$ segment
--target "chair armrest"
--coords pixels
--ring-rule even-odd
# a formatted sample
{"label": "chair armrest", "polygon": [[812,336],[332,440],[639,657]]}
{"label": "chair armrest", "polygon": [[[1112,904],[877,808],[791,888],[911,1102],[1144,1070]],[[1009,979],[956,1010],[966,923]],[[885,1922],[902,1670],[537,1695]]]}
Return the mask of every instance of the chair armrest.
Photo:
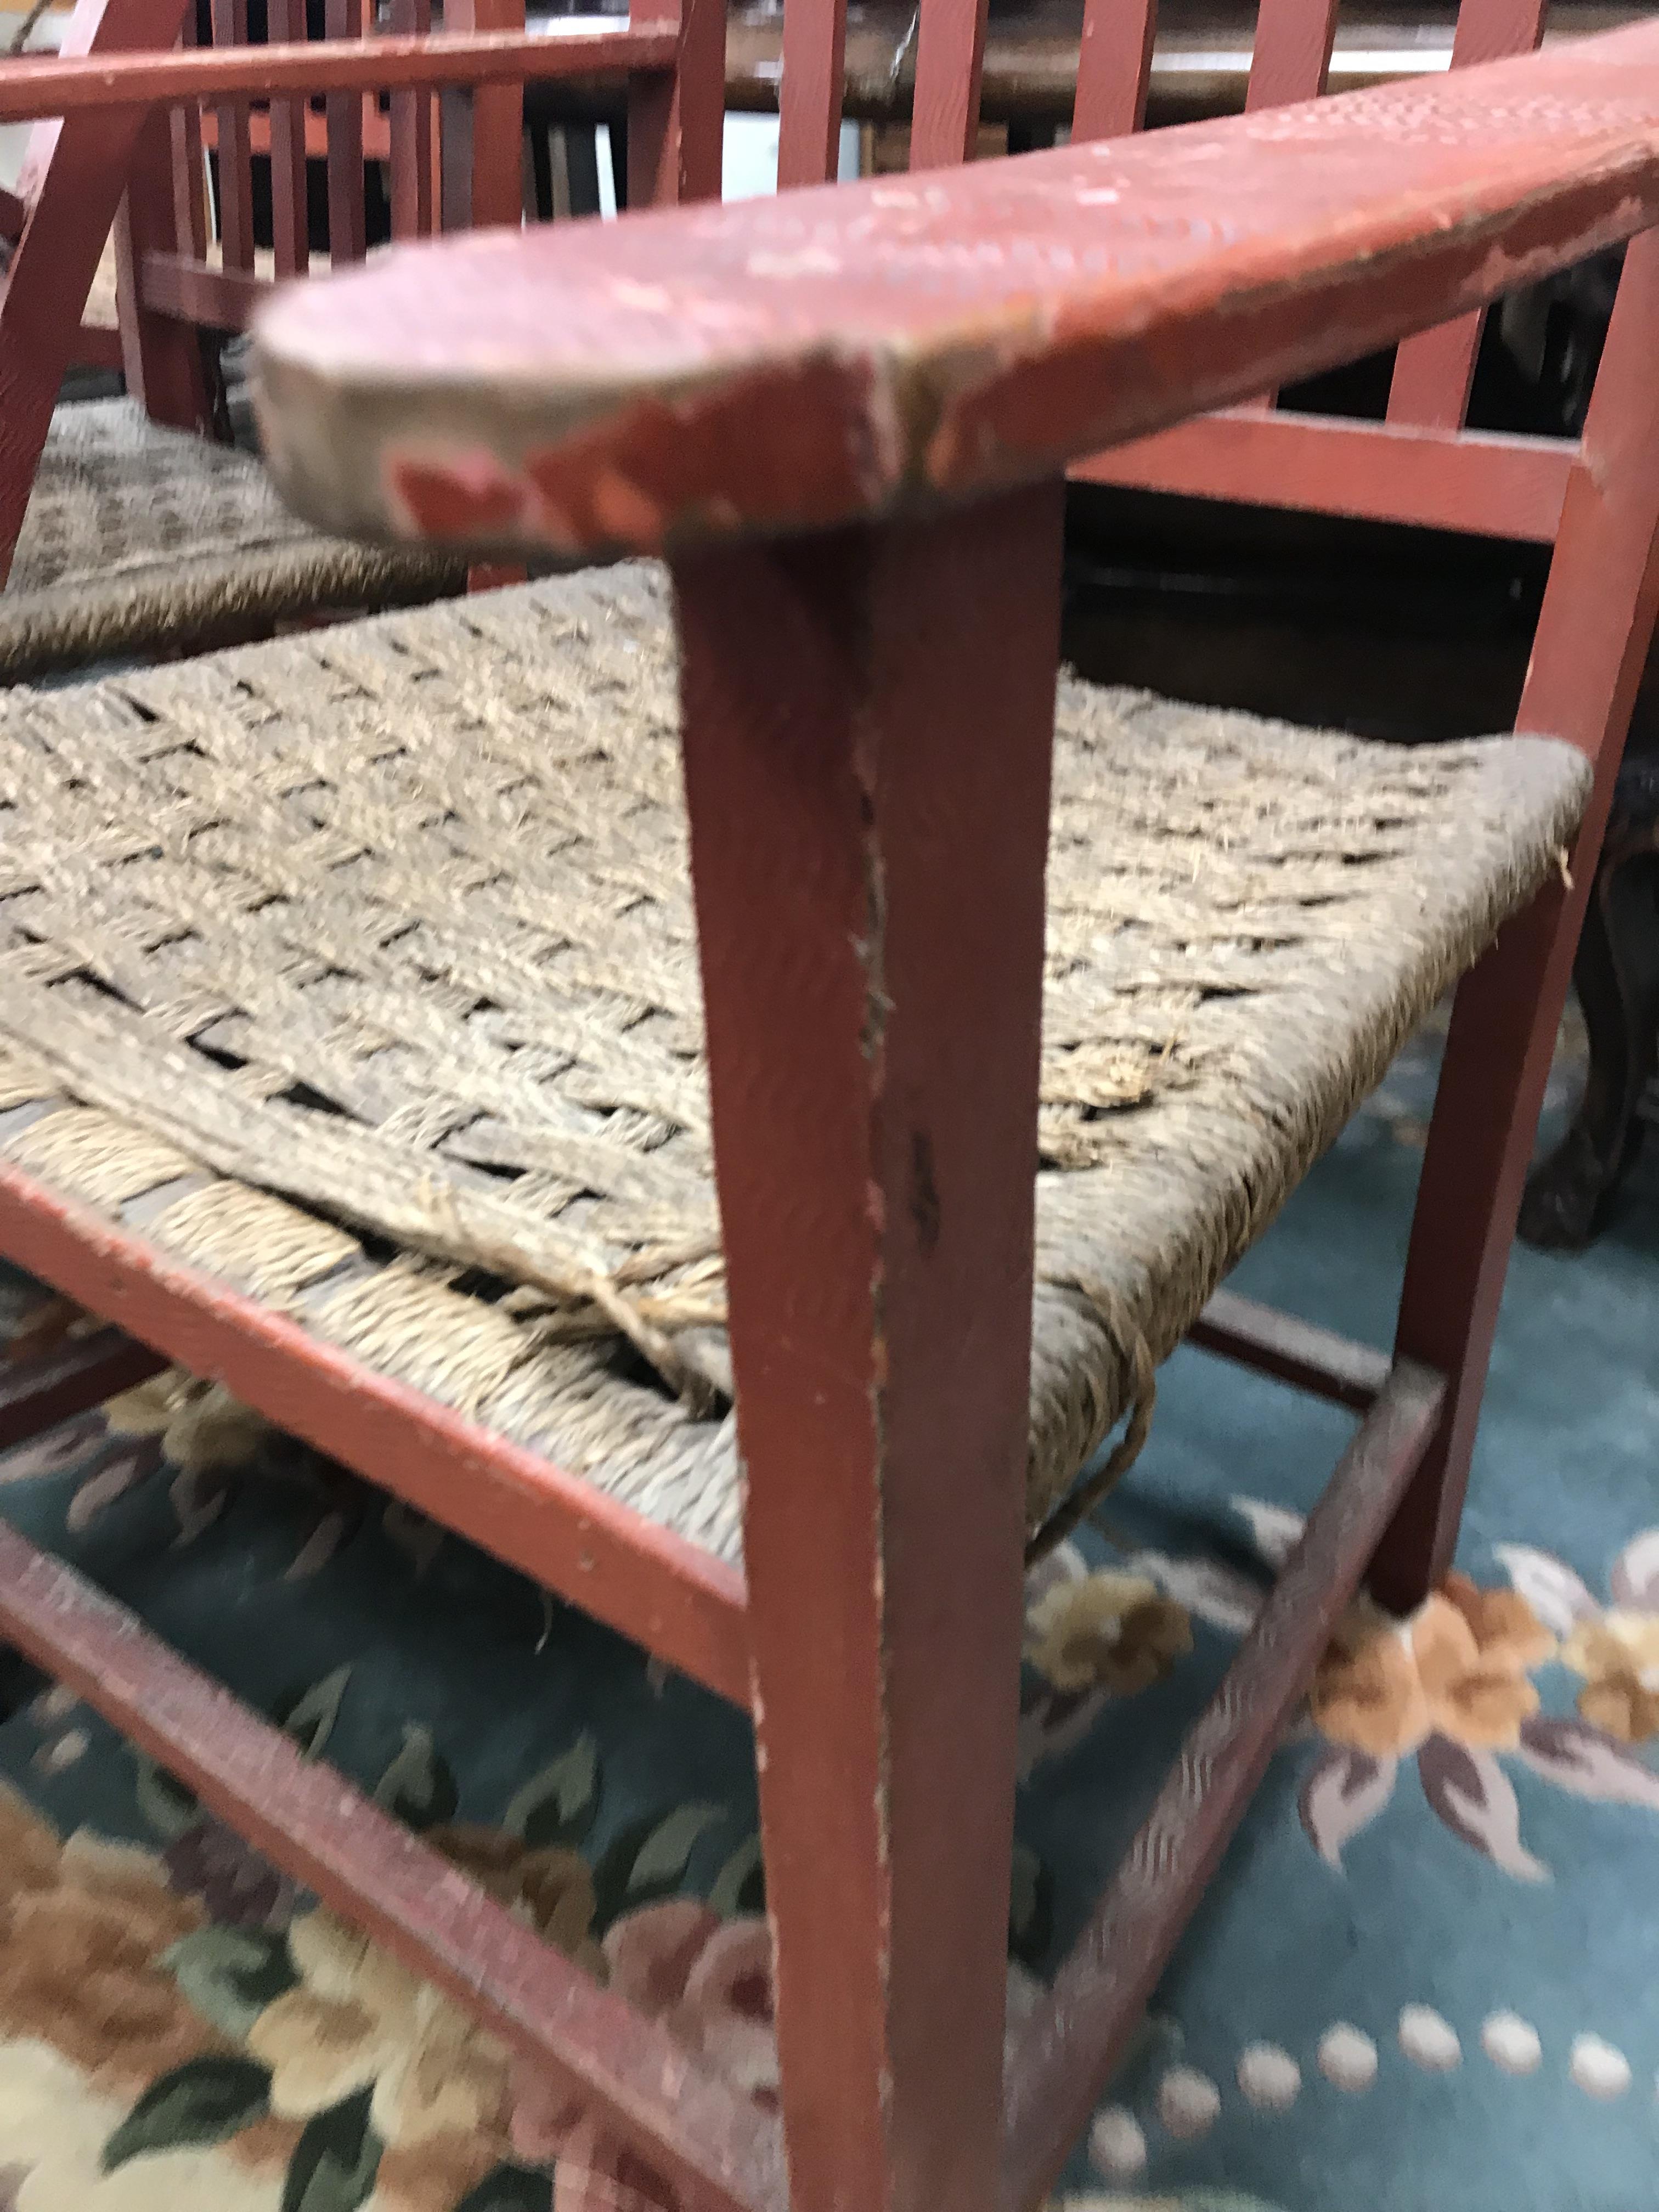
{"label": "chair armrest", "polygon": [[1526,283],[1659,219],[1659,21],[1448,76],[1056,152],[731,204],[407,247],[350,275],[277,298],[256,325],[257,397],[271,468],[283,493],[316,523],[340,532],[582,557],[836,525],[978,494],[1060,471],[1071,459],[1357,356]]}

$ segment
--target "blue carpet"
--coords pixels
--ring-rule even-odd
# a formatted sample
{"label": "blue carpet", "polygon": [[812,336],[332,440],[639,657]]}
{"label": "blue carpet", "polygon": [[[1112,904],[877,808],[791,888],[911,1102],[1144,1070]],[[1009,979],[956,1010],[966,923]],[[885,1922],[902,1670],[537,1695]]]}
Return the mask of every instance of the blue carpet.
{"label": "blue carpet", "polygon": [[[1356,1617],[1287,1741],[1158,1991],[1144,2033],[1066,2178],[1079,2199],[1195,2212],[1648,2212],[1659,2195],[1659,1177],[1645,1170],[1597,1248],[1573,1261],[1518,1253],[1508,1291],[1455,1581],[1405,1634]],[[504,1570],[282,1441],[189,1443],[184,1470],[98,1415],[0,1461],[7,1517],[65,1555],[255,1705],[283,1722],[621,1986],[690,1899],[709,1901],[705,1971],[679,1972],[669,2025],[755,2089],[769,2089],[768,2022],[714,1971],[721,1940],[736,1954],[761,1902],[751,1743],[742,1717]],[[527,2126],[483,2058],[432,2062],[450,2099],[410,2090],[410,2031],[319,2064],[317,1917],[80,1705],[37,1686],[0,1729],[8,1834],[0,1865],[0,2206],[33,2212],[241,2203],[221,2171],[204,2198],[172,2156],[228,2145],[246,2201],[319,2212],[644,2209],[580,2131]],[[1231,1651],[1350,1425],[1342,1415],[1192,1352],[1165,1370],[1151,1443],[1108,1517],[1034,1580],[1012,1948],[1015,1996],[1052,1967]],[[1409,1216],[1427,1062],[1419,1056],[1350,1130],[1236,1279],[1239,1288],[1329,1326],[1386,1343]],[[143,1956],[109,1951],[103,1980],[46,1967],[41,1901],[19,1872],[39,1841],[91,1832],[141,1847],[119,1863],[168,1899]],[[72,2185],[26,2141],[42,2041],[78,2069],[105,2119]],[[48,1841],[60,1899],[79,1860]]]}

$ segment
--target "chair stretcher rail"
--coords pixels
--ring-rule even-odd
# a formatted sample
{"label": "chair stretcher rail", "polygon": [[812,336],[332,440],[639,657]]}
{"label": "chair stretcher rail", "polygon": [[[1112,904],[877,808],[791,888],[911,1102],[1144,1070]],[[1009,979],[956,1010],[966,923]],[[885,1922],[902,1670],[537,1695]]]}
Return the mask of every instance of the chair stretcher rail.
{"label": "chair stretcher rail", "polygon": [[1214,1698],[1184,1740],[1178,1760],[1045,1999],[1021,2032],[1008,2065],[1006,2202],[1012,2212],[1030,2203],[1058,2172],[1125,2045],[1287,1722],[1405,1491],[1433,1439],[1447,1395],[1444,1378],[1418,1364],[1399,1362],[1356,1433]]}
{"label": "chair stretcher rail", "polygon": [[665,2033],[596,1984],[325,1764],[307,1762],[292,1741],[182,1660],[125,1609],[0,1523],[0,1632],[197,1791],[204,1803],[291,1874],[343,1911],[580,2095],[665,2148],[688,2212],[769,2212],[782,2201],[781,2157],[776,2120],[696,2064]]}

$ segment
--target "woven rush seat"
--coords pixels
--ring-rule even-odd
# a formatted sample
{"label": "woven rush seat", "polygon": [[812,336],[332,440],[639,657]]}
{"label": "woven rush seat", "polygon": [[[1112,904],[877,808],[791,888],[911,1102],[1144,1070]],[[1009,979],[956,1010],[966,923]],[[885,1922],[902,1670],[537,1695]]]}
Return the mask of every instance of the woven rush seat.
{"label": "woven rush seat", "polygon": [[465,565],[440,556],[379,550],[320,534],[294,518],[275,496],[261,464],[250,453],[155,424],[132,399],[62,404],[56,411],[0,605],[0,682],[166,645],[170,650],[222,641],[317,609],[362,607],[425,598],[465,586]]}
{"label": "woven rush seat", "polygon": [[[726,1559],[740,1550],[740,1495],[678,750],[674,648],[665,580],[643,565],[436,605],[56,692],[14,691],[1,702],[0,1159],[167,1255],[285,1313],[318,1337],[523,1444]],[[1404,750],[1061,678],[1058,695],[1041,1118],[1028,1519],[1041,1528],[1206,1301],[1441,993],[1553,867],[1582,809],[1589,772],[1565,744],[1516,738]]]}

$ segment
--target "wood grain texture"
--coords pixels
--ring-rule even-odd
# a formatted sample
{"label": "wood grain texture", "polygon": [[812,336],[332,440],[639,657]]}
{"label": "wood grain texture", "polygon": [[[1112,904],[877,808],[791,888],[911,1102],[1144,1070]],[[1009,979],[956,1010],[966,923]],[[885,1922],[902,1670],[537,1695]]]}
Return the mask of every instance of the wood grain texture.
{"label": "wood grain texture", "polygon": [[0,1249],[15,1264],[195,1374],[219,1380],[268,1418],[640,1643],[739,1706],[748,1706],[750,1657],[742,1576],[525,1449],[507,1443],[410,1388],[378,1377],[281,1316],[199,1276],[10,1170],[0,1168]]}
{"label": "wood grain texture", "polygon": [[1549,544],[1554,541],[1577,450],[1573,441],[1413,428],[1352,419],[1243,410],[1201,416],[1146,440],[1112,448],[1072,465],[1074,479]]}
{"label": "wood grain texture", "polygon": [[391,254],[367,272],[272,303],[257,332],[263,425],[277,480],[311,520],[348,534],[411,534],[394,490],[400,455],[454,475],[453,526],[466,543],[470,485],[512,543],[568,557],[830,524],[1034,478],[1075,457],[1340,360],[1564,264],[1659,212],[1659,26],[1646,26],[1452,77],[906,181],[884,179],[617,227],[580,226]]}
{"label": "wood grain texture", "polygon": [[1424,1164],[1401,1299],[1397,1343],[1402,1355],[1433,1360],[1453,1377],[1445,1424],[1374,1565],[1371,1587],[1384,1601],[1402,1608],[1418,1602],[1450,1565],[1515,1226],[1583,916],[1591,888],[1632,706],[1659,613],[1659,234],[1650,233],[1631,246],[1584,431],[1583,465],[1573,472],[1517,718],[1518,726],[1577,744],[1595,763],[1595,786],[1568,870],[1506,928],[1457,993]]}
{"label": "wood grain texture", "polygon": [[266,279],[252,274],[224,270],[177,255],[150,252],[139,262],[138,280],[143,306],[154,314],[206,330],[234,332],[246,329],[270,287]]}
{"label": "wood grain texture", "polygon": [[1021,2032],[1011,2058],[1005,2212],[1028,2212],[1058,2174],[1111,2070],[1121,2057],[1161,1971],[1224,1848],[1402,1492],[1431,1443],[1445,1393],[1443,1380],[1421,1366],[1400,1362],[1351,1443],[1218,1692],[1184,1741],[1178,1761],[1043,2002]]}
{"label": "wood grain texture", "polygon": [[177,1656],[131,1613],[9,1529],[0,1525],[0,1632],[194,1790],[204,1804],[269,1856],[575,2094],[653,2150],[688,2212],[782,2212],[781,2160],[775,2120],[700,2065],[663,2027],[635,2014],[325,1764],[307,1760],[295,1742]]}
{"label": "wood grain texture", "polygon": [[[1060,489],[1056,483],[934,522],[702,556],[678,567],[686,770],[741,1446],[763,1842],[778,1953],[777,2003],[793,2212],[994,2212],[1020,1636],[1043,880],[1059,619]],[[963,610],[995,605],[996,622],[963,626]]]}

